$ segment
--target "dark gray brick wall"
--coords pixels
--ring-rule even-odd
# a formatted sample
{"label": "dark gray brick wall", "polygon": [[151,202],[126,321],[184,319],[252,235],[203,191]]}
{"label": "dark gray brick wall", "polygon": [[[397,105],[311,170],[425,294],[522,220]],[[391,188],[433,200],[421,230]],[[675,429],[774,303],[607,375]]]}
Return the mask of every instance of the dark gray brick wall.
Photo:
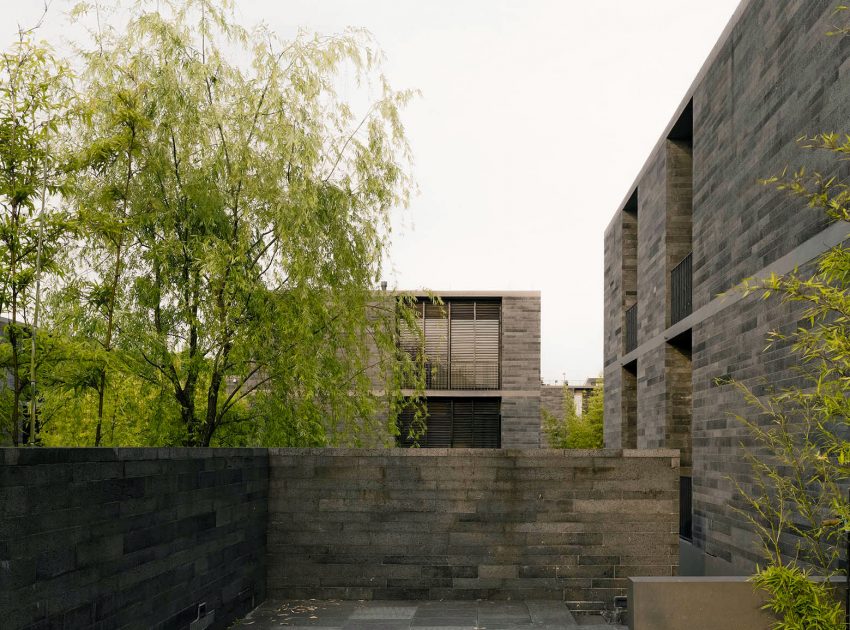
{"label": "dark gray brick wall", "polygon": [[[827,225],[823,216],[787,194],[759,184],[758,179],[801,166],[847,177],[849,164],[836,165],[834,158],[801,149],[796,139],[823,131],[850,132],[850,39],[825,35],[839,19],[832,0],[745,0],[735,23],[684,100],[692,99],[694,121],[692,194],[693,306],[696,311],[821,231]],[[643,352],[637,358],[638,447],[682,447],[682,471],[688,471],[687,426],[691,426],[694,496],[694,543],[706,552],[731,563],[733,571],[750,572],[759,556],[746,520],[732,508],[743,506],[728,478],[748,484],[750,472],[739,445],[747,437],[733,415],[752,413],[736,390],[715,386],[715,378],[728,375],[756,386],[762,378],[779,385],[794,382],[794,357],[783,347],[764,353],[766,333],[772,328],[794,327],[799,312],[792,307],[750,297],[725,308],[693,327],[691,367],[665,343]],[[638,263],[639,345],[664,332],[669,320],[667,288],[669,267],[684,251],[685,185],[675,186],[683,171],[672,160],[681,158],[662,136],[633,186],[638,190]],[[623,286],[624,244],[622,210],[617,211],[605,233],[605,327],[606,447],[620,446],[627,394],[622,371],[623,345],[622,312],[628,296]],[[688,370],[692,370],[691,391],[687,390]]]}
{"label": "dark gray brick wall", "polygon": [[793,331],[797,324],[800,308],[751,296],[727,308],[694,329],[693,379],[693,426],[694,540],[705,552],[731,563],[735,572],[747,573],[762,559],[750,527],[736,510],[748,507],[729,479],[733,478],[746,488],[751,486],[752,470],[742,455],[740,444],[753,446],[749,435],[735,416],[756,417],[756,411],[743,403],[741,393],[731,385],[720,386],[715,382],[718,377],[731,377],[759,392],[764,392],[766,381],[778,389],[788,386],[805,386],[798,369],[800,359],[785,345],[778,345],[764,352],[766,335],[770,330]]}
{"label": "dark gray brick wall", "polygon": [[0,626],[5,629],[36,628],[189,628],[202,601],[214,618],[211,628],[223,628],[264,598],[268,477],[268,460],[265,449],[8,449],[0,449]]}
{"label": "dark gray brick wall", "polygon": [[677,506],[678,453],[674,451],[638,452],[605,451],[429,449],[425,450],[270,449],[269,566],[268,593],[279,597],[366,599],[472,599],[541,598],[571,601],[571,606],[610,607],[614,596],[625,593],[629,575],[674,575],[678,566]]}
{"label": "dark gray brick wall", "polygon": [[541,417],[544,409],[557,417],[563,417],[563,407],[564,389],[563,385],[541,385]]}
{"label": "dark gray brick wall", "polygon": [[[541,445],[540,428],[540,386],[541,302],[538,296],[506,296],[502,298],[501,385],[503,395],[501,404],[502,424],[502,448],[537,448]],[[522,392],[521,397],[510,392]]]}

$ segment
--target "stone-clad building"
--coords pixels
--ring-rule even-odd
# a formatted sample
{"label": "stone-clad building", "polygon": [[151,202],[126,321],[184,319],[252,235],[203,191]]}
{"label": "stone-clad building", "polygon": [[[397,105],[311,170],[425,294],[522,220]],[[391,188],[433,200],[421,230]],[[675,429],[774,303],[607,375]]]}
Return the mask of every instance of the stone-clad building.
{"label": "stone-clad building", "polygon": [[744,278],[803,267],[821,252],[846,238],[846,226],[833,224],[795,198],[757,182],[790,167],[837,170],[834,159],[802,150],[796,139],[826,131],[850,132],[850,39],[826,36],[840,19],[832,0],[744,0],[679,106],[605,232],[605,332],[604,337],[605,445],[612,448],[681,448],[681,534],[683,538],[682,572],[689,573],[749,573],[760,556],[748,524],[733,508],[744,506],[729,477],[747,485],[750,472],[738,446],[747,434],[732,414],[753,414],[734,387],[719,385],[717,379],[733,378],[755,387],[764,379],[778,385],[793,383],[795,358],[785,346],[765,351],[767,333],[773,329],[794,329],[799,311],[793,307],[731,291]]}
{"label": "stone-clad building", "polygon": [[[442,299],[443,305],[433,304],[426,295],[420,295],[417,306],[427,355],[425,396],[428,413],[428,431],[420,446],[433,447],[534,448],[540,447],[540,293],[536,291],[444,291],[433,293]],[[420,337],[416,335],[402,335],[401,344],[407,350],[416,354]],[[411,418],[402,416],[402,436],[407,434],[405,426]]]}

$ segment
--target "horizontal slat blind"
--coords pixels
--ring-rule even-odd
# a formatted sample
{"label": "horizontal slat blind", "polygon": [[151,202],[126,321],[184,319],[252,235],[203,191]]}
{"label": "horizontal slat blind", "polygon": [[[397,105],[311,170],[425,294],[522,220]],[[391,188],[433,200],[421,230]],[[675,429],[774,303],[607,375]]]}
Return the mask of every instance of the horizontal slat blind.
{"label": "horizontal slat blind", "polygon": [[452,446],[452,404],[450,400],[427,400],[427,407],[428,414],[426,422],[427,429],[424,441],[424,445],[430,448],[447,448]]}
{"label": "horizontal slat blind", "polygon": [[474,447],[474,413],[473,402],[470,398],[466,400],[453,400],[453,426],[452,447],[465,447],[470,448]]}
{"label": "horizontal slat blind", "polygon": [[450,388],[455,389],[499,389],[500,304],[496,302],[468,302],[452,301],[451,306],[451,377]]}
{"label": "horizontal slat blind", "polygon": [[473,443],[474,448],[500,448],[500,401],[497,399],[474,399],[474,408]]}
{"label": "horizontal slat blind", "polygon": [[426,361],[426,389],[448,389],[448,341],[449,331],[448,308],[442,305],[424,303],[424,310],[425,351]]}
{"label": "horizontal slat blind", "polygon": [[419,303],[414,306],[416,314],[416,328],[412,328],[407,323],[403,321],[400,326],[399,335],[399,345],[400,349],[412,357],[417,357],[421,346],[421,335],[424,330],[423,308],[423,304]]}
{"label": "horizontal slat blind", "polygon": [[[463,447],[468,448],[500,448],[501,439],[500,400],[487,398],[457,398],[435,399],[427,400],[427,429],[425,435],[419,437],[419,446],[425,448]],[[413,440],[408,437],[413,416],[412,411],[406,410],[399,417],[399,425],[400,435],[397,441],[398,445],[408,447],[413,446]]]}
{"label": "horizontal slat blind", "polygon": [[399,347],[410,356],[417,359],[423,351],[425,358],[425,389],[498,389],[500,385],[500,367],[501,303],[496,301],[452,300],[443,305],[421,302],[415,305],[417,316],[415,328],[403,324],[399,334]]}

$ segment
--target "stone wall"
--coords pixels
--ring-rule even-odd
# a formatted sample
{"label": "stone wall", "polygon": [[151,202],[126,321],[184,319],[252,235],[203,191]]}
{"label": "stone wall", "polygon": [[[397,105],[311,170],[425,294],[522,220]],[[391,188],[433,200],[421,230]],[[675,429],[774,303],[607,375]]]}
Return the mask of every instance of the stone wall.
{"label": "stone wall", "polygon": [[[266,449],[15,449],[0,449],[0,624],[4,628],[99,628],[223,628],[264,599],[268,478]],[[199,618],[198,606],[205,602],[206,617]]]}
{"label": "stone wall", "polygon": [[536,448],[541,445],[540,426],[540,385],[541,303],[539,294],[524,296],[505,295],[502,299],[501,368],[502,448]]}
{"label": "stone wall", "polygon": [[625,594],[629,575],[675,575],[678,563],[678,453],[674,451],[608,451],[425,449],[420,450],[270,449],[269,565],[268,588],[272,596],[359,599],[496,599],[517,598],[566,600],[573,609],[611,607],[614,595]]}
{"label": "stone wall", "polygon": [[[605,233],[605,444],[609,447],[625,446],[629,414],[637,410],[637,448],[681,448],[683,474],[693,462],[694,544],[707,554],[730,563],[727,571],[749,573],[758,559],[750,526],[735,507],[744,507],[729,477],[747,487],[752,479],[739,445],[748,439],[734,414],[753,414],[738,390],[718,386],[715,379],[731,377],[757,387],[763,379],[780,387],[794,382],[794,356],[783,345],[764,352],[769,329],[794,330],[801,309],[752,296],[739,300],[733,289],[744,277],[805,263],[836,241],[822,214],[775,187],[760,185],[757,180],[797,167],[847,177],[850,167],[822,153],[803,150],[797,139],[824,131],[847,132],[850,84],[846,59],[850,38],[826,36],[835,27],[835,3],[828,0],[744,0],[675,114],[625,196]],[[687,251],[689,228],[693,250],[693,315],[670,327],[668,273]],[[638,349],[627,355],[623,350],[623,312],[632,298],[629,285],[632,201],[637,196],[637,263]],[[691,102],[693,125],[692,152],[668,140]],[[636,366],[636,384],[627,371]]]}

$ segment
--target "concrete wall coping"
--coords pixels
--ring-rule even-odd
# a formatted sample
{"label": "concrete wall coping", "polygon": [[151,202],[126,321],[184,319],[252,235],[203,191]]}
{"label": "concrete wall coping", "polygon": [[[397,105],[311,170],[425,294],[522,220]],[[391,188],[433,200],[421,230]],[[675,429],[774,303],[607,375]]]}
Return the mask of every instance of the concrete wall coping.
{"label": "concrete wall coping", "polygon": [[442,298],[465,298],[488,297],[514,297],[537,298],[541,298],[541,291],[537,290],[451,290],[444,291],[440,290],[415,289],[409,290],[400,289],[393,292],[401,294],[409,293],[417,297],[428,297],[431,295]]}
{"label": "concrete wall coping", "polygon": [[[640,577],[628,577],[629,581],[637,583],[735,583],[750,582],[753,576],[642,576]],[[836,575],[829,578],[829,581],[838,585],[842,585],[846,583],[846,576],[842,575]],[[824,576],[813,576],[809,579],[816,582],[820,582],[824,581]]]}
{"label": "concrete wall coping", "polygon": [[745,582],[750,581],[751,576],[644,576],[640,577],[628,577],[630,581],[638,583],[700,583]]}
{"label": "concrete wall coping", "polygon": [[46,448],[8,447],[0,447],[0,464],[13,464],[28,465],[59,463],[125,461],[141,460],[204,459],[226,457],[249,457],[266,455],[268,448],[211,448],[189,447],[103,447],[99,448],[89,447],[50,447]]}
{"label": "concrete wall coping", "polygon": [[521,457],[526,458],[554,457],[575,458],[605,458],[609,459],[630,458],[663,458],[675,459],[678,463],[679,451],[674,449],[544,449],[540,448],[524,449],[428,448],[268,448],[269,456],[303,455],[341,457],[426,457],[491,458]]}
{"label": "concrete wall coping", "polygon": [[205,459],[216,457],[232,457],[302,455],[344,457],[458,457],[494,458],[517,457],[530,458],[549,457],[582,458],[666,458],[679,460],[679,451],[674,449],[551,449],[535,448],[531,449],[415,448],[289,448],[281,447],[259,448],[180,448],[166,447],[134,448],[25,448],[0,447],[0,464],[13,465],[32,465],[56,463],[126,461],[140,460]]}

